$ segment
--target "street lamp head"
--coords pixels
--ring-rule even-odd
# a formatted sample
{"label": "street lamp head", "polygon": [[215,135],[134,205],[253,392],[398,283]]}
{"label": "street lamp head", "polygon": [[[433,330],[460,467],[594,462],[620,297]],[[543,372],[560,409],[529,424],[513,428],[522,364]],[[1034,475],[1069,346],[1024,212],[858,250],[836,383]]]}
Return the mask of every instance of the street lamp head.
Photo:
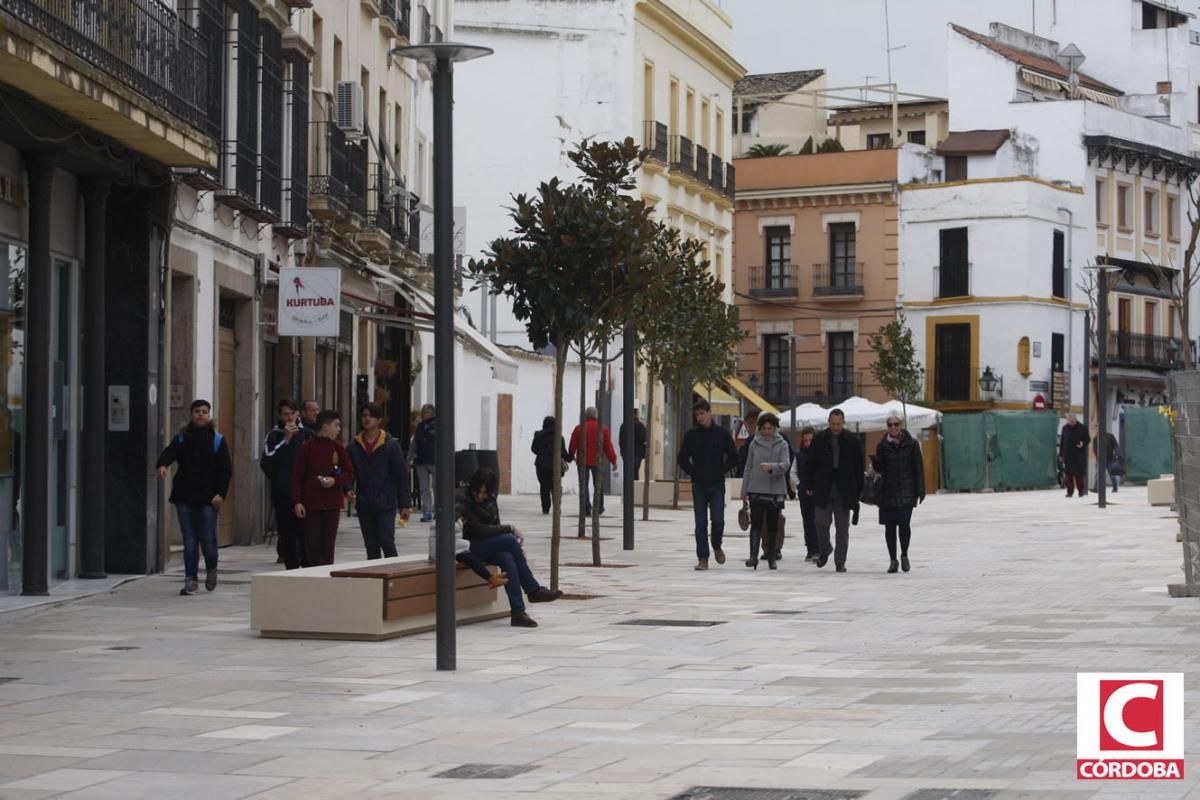
{"label": "street lamp head", "polygon": [[1002,386],[1002,378],[998,378],[994,373],[991,367],[987,366],[978,381],[981,390],[986,393],[991,393],[997,390],[997,388]]}
{"label": "street lamp head", "polygon": [[426,44],[398,47],[391,50],[391,55],[401,57],[414,59],[420,63],[434,66],[441,62],[447,62],[454,63],[472,60],[493,54],[494,50],[487,47],[470,45],[458,42],[432,42]]}
{"label": "street lamp head", "polygon": [[758,375],[756,372],[751,374],[748,383],[749,388],[753,391],[757,393],[760,386],[760,380]]}
{"label": "street lamp head", "polygon": [[1181,346],[1177,339],[1172,337],[1167,342],[1166,347],[1170,367],[1173,369],[1178,365]]}

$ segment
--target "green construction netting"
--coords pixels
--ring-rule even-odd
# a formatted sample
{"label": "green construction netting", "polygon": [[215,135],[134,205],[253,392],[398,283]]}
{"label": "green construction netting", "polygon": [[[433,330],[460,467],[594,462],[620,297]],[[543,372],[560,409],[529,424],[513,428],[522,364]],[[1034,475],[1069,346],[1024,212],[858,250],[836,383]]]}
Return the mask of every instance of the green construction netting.
{"label": "green construction netting", "polygon": [[[943,417],[943,488],[954,490],[976,490],[986,488],[997,490],[1033,488],[1054,486],[1056,482],[1056,442],[1058,419],[1055,414],[1047,412],[988,411],[976,414],[948,414]],[[985,447],[988,457],[986,466],[984,460]]]}
{"label": "green construction netting", "polygon": [[1125,458],[1126,480],[1133,482],[1144,482],[1173,472],[1173,450],[1170,425],[1166,417],[1159,412],[1158,406],[1127,407],[1123,410],[1124,426],[1122,442]]}

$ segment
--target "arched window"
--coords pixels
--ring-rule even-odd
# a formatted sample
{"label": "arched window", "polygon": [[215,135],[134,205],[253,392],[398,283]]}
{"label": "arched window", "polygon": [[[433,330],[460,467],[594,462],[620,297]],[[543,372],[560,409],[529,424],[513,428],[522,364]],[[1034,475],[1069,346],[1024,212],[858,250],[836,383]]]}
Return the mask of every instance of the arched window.
{"label": "arched window", "polygon": [[1027,377],[1031,374],[1030,363],[1031,349],[1029,337],[1023,337],[1018,341],[1017,354],[1017,367],[1018,371],[1023,377]]}

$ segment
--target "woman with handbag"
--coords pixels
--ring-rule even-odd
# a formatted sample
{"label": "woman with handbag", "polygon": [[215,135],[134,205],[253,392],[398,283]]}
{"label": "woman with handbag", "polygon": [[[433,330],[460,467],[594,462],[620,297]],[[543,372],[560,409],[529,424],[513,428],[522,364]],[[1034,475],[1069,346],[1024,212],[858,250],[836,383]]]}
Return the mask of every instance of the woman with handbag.
{"label": "woman with handbag", "polygon": [[[553,477],[553,445],[555,417],[548,416],[544,418],[542,429],[534,433],[531,451],[535,456],[535,468],[540,488],[542,513],[549,514],[552,503]],[[568,469],[567,465],[572,459],[566,448],[564,439],[560,435],[561,461],[560,474],[565,476]]]}
{"label": "woman with handbag", "polygon": [[745,565],[757,569],[759,541],[761,535],[763,551],[770,569],[777,569],[776,563],[780,547],[778,539],[780,515],[788,489],[787,473],[791,463],[791,452],[787,441],[778,431],[778,416],[766,412],[758,417],[756,435],[749,444],[741,494],[743,502],[749,502],[751,517],[750,556]]}
{"label": "woman with handbag", "polygon": [[[904,428],[900,417],[889,416],[887,420],[887,433],[877,447],[874,458],[875,468],[881,479],[878,495],[879,521],[885,528],[885,537],[890,558],[888,573],[895,573],[900,569],[907,573],[910,569],[908,552],[911,536],[910,522],[913,510],[925,497],[924,469],[919,444]],[[897,562],[897,534],[899,539],[900,558]]]}

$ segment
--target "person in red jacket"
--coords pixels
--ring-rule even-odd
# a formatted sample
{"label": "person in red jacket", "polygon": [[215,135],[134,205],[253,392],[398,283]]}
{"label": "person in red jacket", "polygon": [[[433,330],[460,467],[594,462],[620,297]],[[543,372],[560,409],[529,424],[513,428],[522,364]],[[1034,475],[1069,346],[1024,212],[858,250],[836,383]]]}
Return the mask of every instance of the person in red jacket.
{"label": "person in red jacket", "polygon": [[[592,516],[591,487],[595,486],[599,513],[604,514],[604,495],[598,484],[600,436],[602,430],[602,445],[605,456],[612,465],[617,465],[617,456],[610,437],[609,427],[599,424],[597,408],[589,407],[585,410],[586,430],[586,478],[589,488],[584,497],[585,515]],[[581,446],[580,440],[581,426],[577,425],[571,435],[569,453],[582,470],[585,464],[579,457]]]}
{"label": "person in red jacket", "polygon": [[304,567],[332,564],[340,515],[344,507],[348,487],[352,486],[355,480],[354,468],[347,450],[340,440],[341,424],[337,411],[325,410],[319,413],[316,420],[317,435],[303,444],[296,455],[291,482],[291,496],[296,517],[302,520],[304,532]]}

